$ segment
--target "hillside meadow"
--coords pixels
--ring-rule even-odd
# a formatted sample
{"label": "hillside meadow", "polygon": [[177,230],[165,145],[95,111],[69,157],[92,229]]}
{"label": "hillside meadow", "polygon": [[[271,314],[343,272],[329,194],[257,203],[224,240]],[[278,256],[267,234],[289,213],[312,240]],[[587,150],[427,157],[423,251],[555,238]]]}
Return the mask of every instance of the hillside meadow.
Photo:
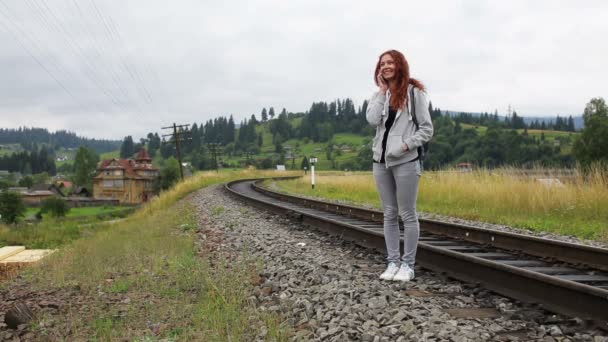
{"label": "hillside meadow", "polygon": [[[536,178],[551,178],[551,176],[529,176],[525,173],[515,169],[486,170],[482,169],[465,173],[453,170],[430,172],[426,170],[421,178],[418,206],[418,211],[512,226],[537,231],[542,231],[575,236],[580,238],[608,242],[608,190],[608,170],[596,168],[586,177],[577,171],[560,185],[546,185]],[[285,181],[273,181],[274,186],[286,192],[348,202],[357,205],[371,206],[380,210],[381,205],[371,172],[353,172],[327,175],[320,171],[317,176],[315,190],[311,189],[310,175],[300,179]],[[536,170],[536,174],[542,174],[544,170]]]}
{"label": "hillside meadow", "polygon": [[[50,293],[74,299],[62,304],[61,315],[41,315],[29,326],[41,339],[56,340],[93,340],[98,341],[121,340],[208,340],[227,341],[252,340],[263,328],[269,341],[286,341],[290,333],[275,313],[258,313],[248,300],[261,266],[260,261],[245,255],[229,264],[221,260],[212,251],[204,252],[196,247],[198,224],[196,212],[189,202],[180,200],[198,189],[236,179],[278,175],[273,171],[223,171],[198,173],[164,192],[124,220],[111,225],[95,223],[85,229],[87,233],[64,245],[56,252],[38,264],[22,271],[22,277],[14,280],[27,287],[27,293]],[[9,282],[0,283],[0,293],[14,286]],[[153,332],[150,327],[151,322],[159,322],[161,329]],[[70,231],[82,229],[76,226],[69,226]],[[123,298],[115,301],[108,298]]]}

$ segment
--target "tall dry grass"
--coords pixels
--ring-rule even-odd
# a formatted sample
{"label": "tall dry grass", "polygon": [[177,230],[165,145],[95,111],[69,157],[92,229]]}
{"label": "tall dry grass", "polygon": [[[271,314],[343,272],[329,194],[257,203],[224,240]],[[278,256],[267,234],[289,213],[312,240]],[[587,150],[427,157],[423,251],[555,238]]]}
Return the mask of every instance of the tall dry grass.
{"label": "tall dry grass", "polygon": [[[231,264],[212,262],[205,256],[198,256],[195,246],[197,221],[193,207],[184,202],[177,206],[178,201],[194,191],[203,187],[235,179],[283,175],[287,173],[243,171],[239,172],[208,172],[198,173],[152,200],[127,219],[67,245],[24,275],[34,289],[75,289],[90,300],[85,316],[79,306],[71,307],[65,315],[53,318],[56,327],[63,327],[67,335],[52,329],[46,332],[51,339],[133,340],[147,335],[151,340],[166,338],[172,340],[246,340],[255,336],[260,329],[267,329],[267,339],[284,340],[288,337],[279,318],[273,314],[257,314],[247,300],[250,295],[252,279],[259,269],[258,261],[246,256]],[[117,295],[132,298],[129,305],[112,304],[107,299]],[[148,327],[156,322],[167,328],[159,335],[154,335]]]}
{"label": "tall dry grass", "polygon": [[[425,172],[421,180],[418,205],[420,211],[508,225],[540,231],[546,231],[576,236],[586,239],[608,241],[608,171],[600,167],[595,167],[585,174],[577,170],[569,173],[540,169],[526,171],[510,168],[495,170],[481,169],[466,173],[455,170],[432,172]],[[317,178],[315,191],[311,190],[310,176],[297,180],[277,182],[277,186],[287,191],[337,200],[341,200],[381,208],[372,173],[352,173],[339,176],[326,176],[320,173]],[[561,179],[560,183],[543,182],[538,178]]]}

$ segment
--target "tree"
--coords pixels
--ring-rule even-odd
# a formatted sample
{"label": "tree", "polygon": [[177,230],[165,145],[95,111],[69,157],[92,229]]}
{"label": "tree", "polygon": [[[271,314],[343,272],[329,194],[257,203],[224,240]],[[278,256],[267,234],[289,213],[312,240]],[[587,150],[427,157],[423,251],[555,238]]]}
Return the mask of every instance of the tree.
{"label": "tree", "polygon": [[161,140],[158,134],[159,133],[150,133],[147,135],[148,141],[148,152],[152,155],[154,154],[156,150],[160,148]]}
{"label": "tree", "polygon": [[180,176],[179,163],[174,157],[170,157],[170,158],[166,160],[160,171],[160,189],[164,190],[168,189],[176,183]]}
{"label": "tree", "polygon": [[262,122],[266,122],[268,119],[268,115],[266,109],[267,108],[263,108],[262,112],[261,113],[261,118]]}
{"label": "tree", "polygon": [[603,98],[593,98],[586,106],[583,117],[585,125],[581,134],[574,143],[573,150],[576,159],[584,166],[590,166],[592,163],[597,162],[608,164],[608,149],[605,148],[608,146],[608,108]]}
{"label": "tree", "polygon": [[13,192],[5,191],[0,194],[0,217],[2,221],[8,224],[16,223],[20,217],[23,217],[26,210],[24,203],[20,194]]}
{"label": "tree", "polygon": [[94,150],[87,147],[81,146],[78,150],[75,157],[74,162],[74,176],[73,180],[76,185],[83,186],[91,190],[92,184],[92,178],[95,174],[96,168],[99,161],[99,157]]}
{"label": "tree", "polygon": [[32,183],[35,184],[46,184],[50,181],[50,177],[47,172],[42,172],[31,176],[33,177],[32,178]]}
{"label": "tree", "polygon": [[33,185],[33,179],[32,177],[28,175],[19,180],[18,185],[22,187],[24,187],[31,188]]}
{"label": "tree", "polygon": [[120,149],[120,158],[131,158],[135,152],[135,146],[131,135],[124,138],[124,139]]}
{"label": "tree", "polygon": [[43,200],[41,204],[41,208],[40,213],[49,213],[53,217],[63,217],[69,212],[70,208],[65,200],[55,197],[50,197],[44,200]]}
{"label": "tree", "polygon": [[273,107],[270,107],[268,114],[271,120],[272,119],[273,119],[275,115],[275,112]]}

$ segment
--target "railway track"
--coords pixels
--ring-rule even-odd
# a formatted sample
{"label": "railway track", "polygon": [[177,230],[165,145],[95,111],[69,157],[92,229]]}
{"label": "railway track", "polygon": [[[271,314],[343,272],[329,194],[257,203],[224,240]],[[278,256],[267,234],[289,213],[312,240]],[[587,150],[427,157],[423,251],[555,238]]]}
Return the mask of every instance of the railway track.
{"label": "railway track", "polygon": [[[495,292],[526,302],[537,303],[547,310],[592,321],[603,329],[608,329],[608,250],[604,249],[517,234],[431,220],[420,219],[421,231],[417,254],[417,262],[420,266],[464,281],[476,283]],[[382,212],[345,205],[334,204],[276,192],[260,186],[259,179],[231,181],[224,186],[228,192],[249,204],[291,217],[322,231],[341,236],[360,245],[385,251],[382,222],[383,218]]]}

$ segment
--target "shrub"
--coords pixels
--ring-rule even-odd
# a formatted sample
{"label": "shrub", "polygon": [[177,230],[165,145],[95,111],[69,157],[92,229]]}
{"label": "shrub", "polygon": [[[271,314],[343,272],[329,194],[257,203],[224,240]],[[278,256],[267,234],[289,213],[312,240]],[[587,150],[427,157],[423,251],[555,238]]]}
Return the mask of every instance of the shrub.
{"label": "shrub", "polygon": [[41,210],[42,213],[50,213],[51,216],[56,217],[63,217],[67,214],[70,209],[66,201],[56,197],[51,197],[42,201]]}
{"label": "shrub", "polygon": [[16,223],[19,217],[23,217],[26,210],[24,203],[20,194],[13,192],[5,191],[0,194],[0,217],[3,222],[8,223]]}

